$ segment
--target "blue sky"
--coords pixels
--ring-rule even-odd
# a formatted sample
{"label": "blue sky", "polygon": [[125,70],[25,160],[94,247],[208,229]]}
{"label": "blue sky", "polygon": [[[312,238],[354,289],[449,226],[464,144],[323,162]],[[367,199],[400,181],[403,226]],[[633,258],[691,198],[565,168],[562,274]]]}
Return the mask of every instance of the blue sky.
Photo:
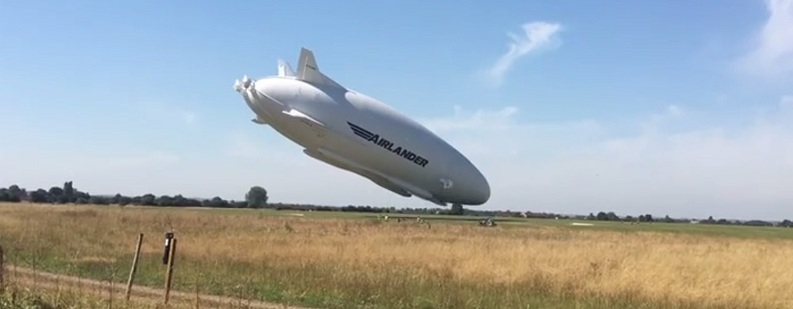
{"label": "blue sky", "polygon": [[648,213],[681,217],[772,218],[793,217],[793,76],[793,0],[708,1],[689,2],[559,1],[536,2],[442,1],[281,1],[190,2],[0,1],[0,130],[4,136],[0,154],[0,187],[15,183],[28,188],[49,187],[72,179],[77,188],[96,194],[174,194],[241,199],[249,186],[261,185],[270,191],[271,201],[409,207],[433,207],[421,199],[399,197],[355,175],[332,168],[303,155],[299,148],[267,127],[251,124],[252,114],[231,85],[244,74],[259,77],[275,74],[279,57],[295,65],[300,46],[314,50],[320,69],[343,85],[375,97],[422,122],[464,152],[489,178],[494,195],[482,208],[582,213],[613,210],[621,215]]}

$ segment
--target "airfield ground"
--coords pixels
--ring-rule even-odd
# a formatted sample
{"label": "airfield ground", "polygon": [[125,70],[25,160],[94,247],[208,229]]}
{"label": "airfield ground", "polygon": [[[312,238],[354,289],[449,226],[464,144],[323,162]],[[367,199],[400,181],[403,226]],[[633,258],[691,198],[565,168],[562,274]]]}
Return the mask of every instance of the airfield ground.
{"label": "airfield ground", "polygon": [[573,220],[503,219],[496,228],[480,227],[473,217],[422,216],[426,223],[417,223],[414,215],[398,223],[393,214],[388,222],[376,219],[376,214],[362,214],[257,210],[191,209],[140,207],[9,204],[0,204],[0,245],[5,249],[8,262],[17,266],[103,281],[112,280],[121,285],[126,281],[138,233],[145,235],[136,283],[155,288],[163,287],[163,233],[173,228],[179,241],[173,286],[175,290],[321,308],[793,308],[793,229],[782,228],[680,224],[637,224],[594,222],[592,226],[573,225]]}

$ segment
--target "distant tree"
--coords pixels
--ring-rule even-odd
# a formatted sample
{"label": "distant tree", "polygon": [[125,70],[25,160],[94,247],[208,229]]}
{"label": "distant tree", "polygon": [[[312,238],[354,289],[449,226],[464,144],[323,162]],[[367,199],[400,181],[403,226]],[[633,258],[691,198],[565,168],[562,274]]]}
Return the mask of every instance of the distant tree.
{"label": "distant tree", "polygon": [[157,198],[156,198],[154,203],[158,206],[174,206],[175,204],[175,200],[169,196],[168,195],[164,195]]}
{"label": "distant tree", "polygon": [[30,193],[30,201],[36,203],[45,203],[49,201],[50,200],[49,193],[43,189],[39,189]]}
{"label": "distant tree", "polygon": [[181,206],[179,207],[187,206],[187,199],[182,196],[181,194],[178,194],[174,196],[170,202],[170,206]]}
{"label": "distant tree", "polygon": [[55,198],[59,197],[63,195],[64,191],[62,188],[55,186],[54,186],[50,188],[48,192],[51,197],[55,197]]}
{"label": "distant tree", "polygon": [[214,207],[227,207],[229,206],[228,201],[224,200],[218,196],[214,196],[211,200],[206,200],[205,199],[201,206]]}
{"label": "distant tree", "polygon": [[116,195],[111,198],[110,197],[109,203],[115,204],[119,204],[122,197],[123,196],[119,193],[116,194]]}
{"label": "distant tree", "polygon": [[146,194],[140,197],[140,204],[146,206],[154,206],[155,204],[156,197],[152,194],[148,193],[150,194]]}
{"label": "distant tree", "polygon": [[68,181],[64,183],[63,192],[63,194],[65,197],[66,202],[72,202],[76,200],[75,195],[75,190],[74,190],[72,181]]}
{"label": "distant tree", "polygon": [[15,185],[11,185],[8,189],[8,193],[11,197],[11,199],[15,199],[12,197],[17,197],[19,201],[20,200],[26,200],[28,199],[28,195],[25,189],[21,189],[18,185],[14,184]]}
{"label": "distant tree", "polygon": [[[92,196],[88,199],[88,203],[98,205],[105,205],[110,204],[112,200],[109,198],[107,198],[99,196]],[[82,198],[78,198],[77,203],[82,199],[84,200],[84,198],[80,197]]]}
{"label": "distant tree", "polygon": [[118,199],[117,203],[122,206],[125,206],[131,203],[133,199],[129,197],[125,196],[120,196]]}
{"label": "distant tree", "polygon": [[773,224],[769,222],[761,220],[750,220],[745,222],[742,224],[749,226],[773,226]]}
{"label": "distant tree", "polygon": [[597,220],[604,221],[608,220],[608,216],[605,212],[601,211],[600,213],[599,211],[596,217]]}
{"label": "distant tree", "polygon": [[253,186],[245,196],[245,200],[248,208],[261,208],[266,207],[268,199],[267,190],[259,186]]}
{"label": "distant tree", "polygon": [[0,188],[0,201],[11,202],[20,202],[20,201],[19,197],[10,190],[5,188]]}

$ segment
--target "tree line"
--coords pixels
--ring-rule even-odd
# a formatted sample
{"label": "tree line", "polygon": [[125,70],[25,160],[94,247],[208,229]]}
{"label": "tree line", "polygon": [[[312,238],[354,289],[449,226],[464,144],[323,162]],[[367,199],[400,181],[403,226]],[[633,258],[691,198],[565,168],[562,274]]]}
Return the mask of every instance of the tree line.
{"label": "tree line", "polygon": [[631,215],[620,216],[613,212],[600,212],[587,215],[567,215],[542,212],[499,210],[476,210],[455,206],[448,208],[411,208],[379,207],[367,205],[329,206],[304,204],[268,203],[267,190],[259,186],[254,186],[249,189],[243,201],[226,200],[217,196],[207,199],[185,197],[181,195],[166,195],[156,196],[150,193],[138,196],[126,196],[119,193],[114,195],[94,195],[75,189],[71,181],[66,181],[62,187],[54,186],[47,190],[40,188],[31,192],[14,184],[6,188],[0,188],[0,201],[9,202],[21,202],[63,204],[125,205],[176,207],[251,208],[269,208],[278,210],[381,213],[421,215],[447,215],[484,216],[508,218],[566,219],[644,223],[660,222],[669,223],[684,223],[793,227],[793,223],[788,218],[776,223],[760,220],[737,220],[715,219],[711,216],[705,220],[675,219],[668,216],[656,219],[650,214],[642,214],[635,217]]}
{"label": "tree line", "polygon": [[138,196],[126,196],[119,193],[111,196],[105,195],[95,195],[75,189],[72,181],[66,181],[62,187],[54,186],[47,190],[40,188],[34,191],[29,191],[16,185],[12,185],[7,188],[0,188],[0,201],[14,202],[48,203],[55,204],[80,204],[113,205],[161,206],[182,207],[207,207],[230,208],[264,208],[267,204],[267,192],[264,188],[257,186],[252,187],[248,192],[244,201],[229,201],[216,196],[209,199],[190,198],[179,195],[172,196],[166,195],[156,196],[150,193]]}
{"label": "tree line", "polygon": [[677,219],[669,217],[668,215],[663,218],[658,219],[654,219],[651,214],[647,214],[636,217],[629,215],[622,217],[618,216],[612,212],[600,212],[595,215],[591,213],[586,217],[587,220],[610,221],[618,221],[639,223],[644,222],[650,223],[654,222],[673,223],[703,224],[734,225],[759,226],[776,226],[789,228],[793,227],[793,222],[787,219],[785,219],[777,223],[769,221],[759,220],[732,220],[722,219],[716,220],[711,216],[704,220],[688,219]]}

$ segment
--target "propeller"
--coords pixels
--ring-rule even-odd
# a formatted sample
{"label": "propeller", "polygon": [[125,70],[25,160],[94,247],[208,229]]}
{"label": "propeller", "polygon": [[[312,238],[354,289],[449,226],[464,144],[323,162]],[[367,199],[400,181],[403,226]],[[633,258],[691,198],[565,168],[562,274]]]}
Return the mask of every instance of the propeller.
{"label": "propeller", "polygon": [[252,80],[246,75],[244,75],[241,81],[239,80],[235,80],[234,87],[234,89],[238,92],[247,89],[251,86],[252,82]]}
{"label": "propeller", "polygon": [[[289,63],[282,59],[278,59],[278,77],[293,77],[297,75],[295,73],[289,64]],[[246,75],[240,80],[236,80],[234,84],[234,89],[239,92],[250,87],[253,81]]]}

